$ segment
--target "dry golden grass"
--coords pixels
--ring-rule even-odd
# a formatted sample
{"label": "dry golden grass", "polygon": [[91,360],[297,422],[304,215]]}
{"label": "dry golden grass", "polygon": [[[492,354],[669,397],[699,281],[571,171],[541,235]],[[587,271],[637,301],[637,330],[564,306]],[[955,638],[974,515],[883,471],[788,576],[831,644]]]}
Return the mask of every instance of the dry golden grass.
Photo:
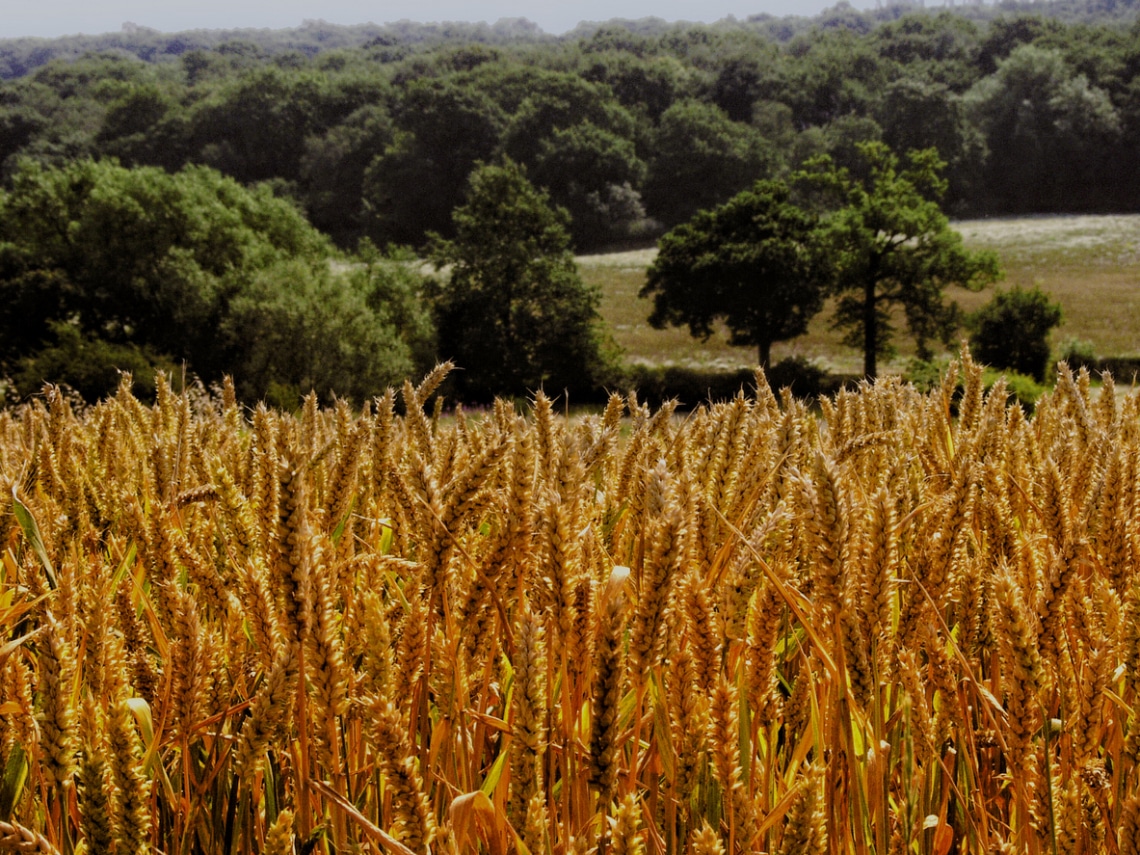
{"label": "dry golden grass", "polygon": [[1029,418],[999,388],[983,393],[980,368],[966,356],[930,395],[889,379],[824,401],[819,416],[765,384],[679,419],[615,396],[602,414],[567,421],[540,395],[525,416],[501,404],[479,418],[434,419],[426,408],[447,367],[358,413],[308,402],[299,416],[237,407],[230,391],[176,395],[164,384],[152,408],[127,392],[77,412],[55,389],[18,411],[0,413],[0,467],[13,511],[2,518],[0,690],[0,851],[145,853],[433,852],[636,853],[1131,853],[1140,842],[1140,537],[1140,398],[1119,399],[1109,382],[1094,401],[1087,376],[1066,373]]}
{"label": "dry golden grass", "polygon": [[[953,224],[969,248],[995,250],[1008,276],[998,287],[1039,287],[1064,307],[1064,322],[1050,337],[1055,350],[1071,339],[1088,341],[1099,356],[1122,356],[1140,353],[1136,332],[1140,327],[1140,215],[1058,216],[958,221]],[[678,364],[691,367],[733,369],[755,365],[756,353],[750,349],[729,347],[722,333],[703,343],[690,337],[686,328],[653,329],[647,322],[652,303],[637,298],[656,250],[644,250],[578,258],[584,280],[602,289],[602,315],[629,359],[654,364]],[[860,374],[861,354],[843,345],[841,335],[831,329],[829,306],[813,321],[807,335],[773,347],[773,361],[794,355],[806,357],[833,371]],[[968,312],[976,309],[993,297],[993,288],[976,294],[954,287],[945,294]],[[897,340],[899,358],[886,365],[886,372],[901,372],[914,347],[902,333]]]}

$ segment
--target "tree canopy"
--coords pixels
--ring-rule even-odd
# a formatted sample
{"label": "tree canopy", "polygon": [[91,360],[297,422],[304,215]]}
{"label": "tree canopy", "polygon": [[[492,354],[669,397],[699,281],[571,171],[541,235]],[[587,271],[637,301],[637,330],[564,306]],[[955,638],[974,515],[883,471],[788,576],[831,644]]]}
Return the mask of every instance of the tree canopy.
{"label": "tree canopy", "polygon": [[49,319],[69,320],[87,334],[113,342],[134,341],[191,359],[205,373],[212,373],[221,347],[216,334],[221,311],[249,273],[287,256],[326,257],[332,247],[292,206],[264,191],[252,191],[210,169],[192,166],[173,176],[157,168],[126,169],[112,162],[80,161],[56,170],[29,163],[15,176],[11,191],[0,196],[0,285],[5,295],[0,312],[4,354],[26,353],[36,347]]}
{"label": "tree canopy", "polygon": [[986,191],[998,209],[1012,212],[1054,210],[1096,210],[1104,204],[1102,188],[1111,183],[1110,175],[1116,169],[1111,158],[1122,131],[1121,117],[1108,92],[1092,83],[1086,75],[1074,73],[1059,50],[1024,43],[999,62],[996,73],[978,82],[966,95],[967,108],[987,142],[991,153],[986,164]]}
{"label": "tree canopy", "polygon": [[668,225],[675,225],[687,220],[697,212],[720,204],[758,179],[772,176],[776,159],[760,133],[747,125],[732,122],[719,107],[691,99],[676,103],[663,113],[652,137],[653,156],[646,181],[645,196],[649,213]]}
{"label": "tree canopy", "polygon": [[474,165],[507,155],[527,168],[531,180],[571,213],[575,247],[589,251],[641,234],[654,222],[665,230],[727,200],[760,178],[785,178],[820,152],[853,169],[856,143],[881,139],[897,151],[935,146],[948,165],[945,203],[956,215],[1131,210],[1140,189],[1140,92],[1135,73],[1140,45],[1136,3],[1071,0],[1004,2],[928,10],[915,3],[889,3],[863,13],[843,4],[814,18],[725,20],[714,26],[671,24],[659,19],[591,24],[555,39],[523,24],[473,25],[307,26],[294,31],[130,33],[49,41],[1,42],[0,93],[0,181],[12,175],[21,157],[54,166],[75,158],[116,156],[126,165],[157,165],[173,172],[188,164],[208,164],[245,183],[264,181],[302,203],[313,222],[347,250],[363,237],[422,246],[429,231],[446,234]]}
{"label": "tree canopy", "polygon": [[820,261],[814,248],[817,218],[791,203],[789,186],[779,181],[761,181],[716,209],[701,212],[663,237],[641,296],[655,299],[649,323],[659,328],[668,324],[688,326],[692,335],[707,338],[714,330],[714,321],[724,321],[734,345],[756,345],[761,366],[768,368],[772,344],[804,334],[812,317],[823,307]]}
{"label": "tree canopy", "polygon": [[[242,374],[246,396],[266,395],[272,384],[303,394],[314,388],[326,397],[334,390],[362,399],[413,370],[413,344],[386,321],[373,284],[331,272],[332,246],[289,202],[274,197],[266,187],[252,191],[211,169],[195,165],[173,174],[151,167],[128,169],[113,162],[84,160],[53,170],[28,162],[15,174],[11,190],[0,194],[0,367],[10,372],[45,349],[54,355],[37,364],[57,366],[57,382],[67,357],[87,361],[94,354],[134,367],[146,362],[181,361],[207,382],[226,373]],[[85,366],[73,365],[85,378],[108,377]],[[89,394],[95,380],[84,379]],[[345,371],[356,378],[347,384]]]}
{"label": "tree canopy", "polygon": [[944,164],[933,149],[910,151],[905,167],[884,143],[872,142],[858,145],[863,161],[860,178],[825,156],[812,161],[798,177],[803,186],[819,193],[818,200],[831,207],[822,220],[820,232],[829,268],[829,292],[838,298],[834,321],[836,327],[847,330],[847,344],[863,349],[865,377],[876,377],[879,356],[889,353],[895,328],[891,309],[900,308],[921,355],[928,355],[928,342],[937,338],[949,343],[961,320],[955,304],[947,304],[942,297],[945,287],[952,284],[976,290],[1001,276],[994,254],[967,251],[937,202],[947,189],[941,174]]}
{"label": "tree canopy", "polygon": [[459,382],[465,397],[486,401],[497,394],[524,395],[544,386],[554,390],[590,388],[605,366],[598,322],[599,294],[581,281],[571,252],[567,212],[551,206],[548,195],[531,184],[520,166],[509,160],[499,164],[481,165],[470,177],[466,201],[453,212],[455,239],[435,238],[430,254],[438,269],[449,269],[448,281],[442,288],[436,311],[440,353],[463,369]]}

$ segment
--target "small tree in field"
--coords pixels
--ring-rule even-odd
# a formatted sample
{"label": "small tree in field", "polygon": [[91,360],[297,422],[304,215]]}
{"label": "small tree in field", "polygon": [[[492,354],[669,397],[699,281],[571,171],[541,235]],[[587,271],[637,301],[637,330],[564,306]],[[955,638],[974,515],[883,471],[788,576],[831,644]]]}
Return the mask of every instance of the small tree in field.
{"label": "small tree in field", "polygon": [[976,290],[1000,277],[1000,269],[993,253],[967,252],[958,233],[952,229],[938,202],[947,189],[941,174],[944,165],[934,149],[909,152],[907,167],[900,169],[898,158],[881,142],[867,142],[856,145],[864,161],[860,178],[837,166],[827,156],[812,160],[799,176],[804,186],[822,192],[822,199],[833,204],[820,229],[830,270],[830,291],[838,298],[834,326],[848,330],[845,342],[864,351],[864,376],[876,377],[878,356],[888,353],[893,332],[891,309],[902,307],[910,334],[916,339],[921,357],[928,355],[928,341],[939,338],[949,346],[960,320],[956,305],[943,302],[943,291],[950,283]]}
{"label": "small tree in field", "polygon": [[450,279],[436,304],[440,357],[451,359],[464,370],[460,380],[462,393],[473,400],[488,400],[498,394],[523,395],[544,385],[555,390],[590,388],[604,365],[598,316],[599,294],[581,281],[570,248],[567,213],[550,205],[547,195],[533,187],[519,166],[509,160],[499,165],[481,165],[470,175],[467,202],[453,211],[456,236],[452,241],[434,237],[430,255],[438,269],[450,267]]}
{"label": "small tree in field", "polygon": [[663,237],[659,243],[659,254],[651,267],[641,296],[655,299],[650,324],[657,328],[672,325],[688,325],[692,335],[707,339],[712,334],[714,322],[722,319],[730,332],[730,344],[757,346],[760,365],[768,369],[772,344],[802,335],[823,303],[818,263],[812,246],[817,219],[790,203],[788,186],[780,182],[763,180],[716,209],[701,212]]}
{"label": "small tree in field", "polygon": [[1006,368],[1031,376],[1039,382],[1044,382],[1048,369],[1050,349],[1047,335],[1062,321],[1062,310],[1060,305],[1049,300],[1048,296],[1036,287],[1030,290],[1014,287],[1011,291],[998,291],[992,300],[972,315],[969,322],[974,331],[970,341],[972,350],[980,360],[998,368]]}

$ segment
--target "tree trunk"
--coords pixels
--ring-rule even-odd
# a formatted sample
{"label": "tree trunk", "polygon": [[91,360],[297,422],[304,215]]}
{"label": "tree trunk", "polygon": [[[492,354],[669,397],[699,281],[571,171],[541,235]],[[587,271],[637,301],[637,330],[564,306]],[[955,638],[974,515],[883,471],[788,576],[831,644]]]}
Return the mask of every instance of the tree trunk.
{"label": "tree trunk", "polygon": [[864,375],[866,379],[871,380],[875,379],[877,371],[877,312],[875,288],[876,282],[872,275],[868,275],[867,279],[864,285]]}
{"label": "tree trunk", "polygon": [[876,289],[878,280],[878,272],[881,265],[881,254],[877,251],[872,251],[865,274],[863,315],[864,329],[864,378],[873,381],[877,375],[878,326]]}

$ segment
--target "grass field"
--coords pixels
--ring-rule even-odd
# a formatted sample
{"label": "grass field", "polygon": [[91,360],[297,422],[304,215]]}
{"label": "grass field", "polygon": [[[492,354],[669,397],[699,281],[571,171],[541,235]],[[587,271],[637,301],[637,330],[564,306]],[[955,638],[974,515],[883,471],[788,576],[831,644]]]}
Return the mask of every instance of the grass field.
{"label": "grass field", "polygon": [[[970,248],[996,250],[1007,275],[1000,288],[1039,286],[1062,304],[1065,313],[1062,325],[1051,338],[1055,351],[1071,338],[1091,342],[1097,356],[1131,355],[1140,349],[1135,332],[1140,326],[1140,215],[1061,216],[961,221],[954,224]],[[722,335],[704,342],[691,338],[686,328],[655,330],[646,322],[652,305],[637,296],[656,251],[651,249],[578,258],[584,280],[603,288],[602,314],[629,361],[731,368],[753,364],[756,355],[749,349],[729,347]],[[830,328],[830,310],[819,314],[807,335],[773,348],[774,361],[795,355],[805,356],[832,371],[857,372],[861,365],[861,353],[843,346],[840,335]],[[993,288],[977,294],[954,288],[946,294],[970,312],[992,298]],[[886,365],[886,372],[901,371],[914,350],[905,336],[898,336],[899,357]]]}

